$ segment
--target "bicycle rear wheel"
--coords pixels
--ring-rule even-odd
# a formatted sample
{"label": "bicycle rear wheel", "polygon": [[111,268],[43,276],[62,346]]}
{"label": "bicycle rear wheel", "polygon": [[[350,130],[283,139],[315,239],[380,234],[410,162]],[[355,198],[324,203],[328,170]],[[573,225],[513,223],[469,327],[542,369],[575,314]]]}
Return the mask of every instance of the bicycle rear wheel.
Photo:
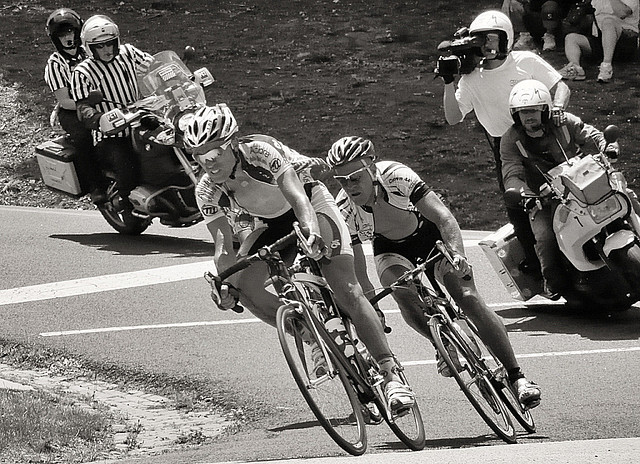
{"label": "bicycle rear wheel", "polygon": [[[430,330],[437,350],[448,366],[460,388],[485,422],[501,439],[508,443],[516,443],[516,432],[502,397],[498,394],[493,385],[491,373],[478,363],[475,356],[465,341],[454,331],[447,326],[443,325],[438,317],[432,317],[429,322]],[[462,367],[461,372],[457,371],[456,365],[452,360],[445,345],[455,346],[459,359],[459,363]]]}
{"label": "bicycle rear wheel", "polygon": [[367,441],[365,423],[357,395],[352,385],[344,373],[333,362],[335,369],[322,375],[315,375],[312,354],[312,345],[321,343],[307,327],[306,322],[293,306],[287,305],[280,307],[277,314],[277,326],[278,334],[285,358],[293,376],[303,396],[314,414],[324,429],[341,448],[353,455],[361,455],[366,451]]}

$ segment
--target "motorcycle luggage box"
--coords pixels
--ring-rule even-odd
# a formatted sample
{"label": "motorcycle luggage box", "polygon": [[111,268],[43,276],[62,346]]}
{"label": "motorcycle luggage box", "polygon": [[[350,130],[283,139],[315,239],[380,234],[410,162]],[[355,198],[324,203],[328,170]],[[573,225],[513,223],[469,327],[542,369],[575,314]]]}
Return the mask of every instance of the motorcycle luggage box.
{"label": "motorcycle luggage box", "polygon": [[602,198],[611,192],[611,188],[606,170],[591,156],[586,156],[576,161],[573,165],[563,170],[560,176],[562,183],[578,200],[584,204],[591,205],[598,203]]}
{"label": "motorcycle luggage box", "polygon": [[525,256],[522,246],[516,237],[512,224],[507,224],[478,243],[487,257],[491,265],[510,294],[512,298],[523,301],[526,301],[542,291],[542,284],[541,279],[531,275],[523,273],[519,267],[520,263],[524,260]]}
{"label": "motorcycle luggage box", "polygon": [[41,174],[45,185],[72,195],[82,195],[82,191],[74,163],[75,155],[75,149],[66,139],[64,135],[55,139],[47,141],[38,145],[35,149],[36,156]]}

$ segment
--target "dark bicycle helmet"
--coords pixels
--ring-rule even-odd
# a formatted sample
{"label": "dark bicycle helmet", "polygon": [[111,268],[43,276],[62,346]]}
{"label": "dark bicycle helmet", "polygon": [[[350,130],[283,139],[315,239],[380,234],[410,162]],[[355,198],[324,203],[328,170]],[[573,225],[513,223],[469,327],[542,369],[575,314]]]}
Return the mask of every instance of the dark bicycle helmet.
{"label": "dark bicycle helmet", "polygon": [[[46,29],[47,33],[58,52],[64,53],[68,54],[67,49],[79,48],[81,41],[80,36],[83,23],[79,15],[73,10],[66,8],[60,8],[51,13],[48,18],[46,24]],[[64,47],[60,40],[59,36],[72,29],[74,33],[74,41],[73,46]]]}
{"label": "dark bicycle helmet", "polygon": [[373,143],[369,140],[355,136],[347,136],[349,137],[344,137],[335,142],[331,147],[326,158],[326,162],[333,168],[364,157],[370,157],[372,162],[376,157]]}

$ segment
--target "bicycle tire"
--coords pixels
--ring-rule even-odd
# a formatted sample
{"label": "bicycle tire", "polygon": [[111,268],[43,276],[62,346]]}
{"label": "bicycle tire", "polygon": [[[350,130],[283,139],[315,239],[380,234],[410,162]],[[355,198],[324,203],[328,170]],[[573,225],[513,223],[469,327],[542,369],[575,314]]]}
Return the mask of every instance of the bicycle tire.
{"label": "bicycle tire", "polygon": [[[285,305],[280,307],[277,313],[277,328],[279,340],[287,363],[298,387],[311,410],[321,425],[333,440],[348,453],[354,455],[361,455],[367,450],[367,439],[364,419],[358,397],[349,379],[338,367],[338,363],[334,361],[335,371],[326,373],[318,378],[312,373],[313,363],[310,344],[302,340],[301,331],[307,327],[303,317],[292,305]],[[323,340],[317,340],[313,333],[307,329],[308,336],[316,343],[323,343]]]}
{"label": "bicycle tire", "polygon": [[[376,400],[380,411],[386,411],[382,413],[384,420],[396,436],[410,449],[414,451],[419,451],[425,448],[426,442],[426,438],[424,425],[417,401],[411,407],[400,416],[389,417],[386,412],[389,408],[381,406],[380,402],[387,401],[382,388],[375,388],[376,392]],[[399,374],[403,382],[408,385],[407,379],[402,371]]]}
{"label": "bicycle tire", "polygon": [[[432,317],[429,322],[429,327],[437,350],[448,366],[460,388],[486,424],[504,441],[511,444],[516,443],[517,439],[516,432],[506,405],[501,396],[497,393],[491,380],[492,374],[477,362],[477,358],[471,351],[472,349],[457,332],[441,322],[440,317]],[[451,344],[456,348],[462,369],[459,373],[444,344]]]}

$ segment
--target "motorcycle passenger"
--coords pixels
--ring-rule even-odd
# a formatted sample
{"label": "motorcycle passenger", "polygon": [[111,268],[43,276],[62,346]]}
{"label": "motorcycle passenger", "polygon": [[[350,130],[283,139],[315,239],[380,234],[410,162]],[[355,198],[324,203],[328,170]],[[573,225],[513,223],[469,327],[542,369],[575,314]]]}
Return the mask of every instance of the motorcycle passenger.
{"label": "motorcycle passenger", "polygon": [[[490,10],[479,14],[469,26],[469,35],[480,39],[479,50],[475,50],[476,54],[476,65],[471,72],[462,75],[459,80],[457,90],[454,81],[454,75],[441,75],[445,84],[443,101],[446,120],[452,126],[463,121],[465,115],[473,111],[485,131],[494,155],[499,188],[504,193],[504,183],[501,175],[500,148],[501,138],[513,122],[508,110],[509,92],[516,83],[525,79],[536,79],[545,83],[554,93],[552,109],[555,121],[561,122],[563,113],[569,102],[570,90],[554,67],[538,55],[530,51],[512,51],[514,40],[513,24],[503,12]],[[520,209],[506,208],[507,215],[523,245],[527,257],[522,269],[533,274],[539,269],[533,245],[534,239],[525,214]]]}
{"label": "motorcycle passenger", "polygon": [[[133,188],[137,185],[139,177],[139,162],[133,150],[129,128],[110,136],[104,135],[99,129],[107,111],[134,103],[139,98],[136,72],[143,73],[153,58],[150,54],[142,51],[130,44],[120,44],[120,35],[118,26],[108,17],[103,15],[93,15],[85,22],[81,31],[82,44],[89,56],[73,70],[71,84],[71,96],[75,100],[79,118],[87,128],[92,129],[95,153],[103,169],[113,169],[117,179],[117,187],[125,206],[125,211],[130,211],[132,207],[127,197]],[[91,97],[91,91],[101,91],[103,100],[96,104]]]}
{"label": "motorcycle passenger", "polygon": [[[369,279],[362,243],[372,241],[376,270],[382,285],[387,286],[427,256],[437,240],[442,240],[451,250],[457,270],[444,257],[435,265],[434,274],[458,305],[476,324],[482,337],[505,365],[512,386],[522,404],[531,409],[540,403],[540,387],[526,379],[517,362],[504,325],[496,314],[488,308],[475,286],[471,267],[466,258],[461,231],[456,219],[437,194],[410,167],[394,161],[377,161],[372,141],[359,137],[342,137],[331,146],[326,159],[333,176],[343,186],[335,199],[351,233],[356,266],[356,275],[365,292],[373,292],[374,288]],[[398,290],[392,293],[406,322],[421,335],[432,339],[415,289]],[[453,376],[444,360],[438,356],[438,372],[447,378]],[[447,348],[457,368],[461,369],[455,347],[451,346]]]}
{"label": "motorcycle passenger", "polygon": [[[213,106],[200,108],[184,127],[184,144],[205,171],[196,189],[196,197],[205,222],[217,248],[214,258],[215,267],[220,271],[228,268],[237,261],[232,248],[232,232],[230,224],[239,212],[248,213],[266,226],[257,230],[243,241],[239,254],[252,254],[260,247],[271,243],[290,232],[294,221],[298,221],[307,239],[308,254],[316,260],[328,255],[330,261],[322,264],[324,275],[334,292],[338,304],[346,311],[356,327],[360,337],[380,366],[385,384],[385,393],[394,412],[410,407],[415,401],[412,390],[402,383],[397,373],[397,364],[388,345],[382,324],[364,294],[355,274],[352,250],[347,228],[331,194],[322,183],[314,180],[307,171],[295,172],[293,162],[309,159],[268,135],[237,136],[238,124],[226,104]],[[265,290],[264,283],[269,276],[266,264],[259,262],[230,278],[228,282],[217,282],[217,293],[212,293],[213,299],[221,309],[232,309],[239,301],[255,315],[275,327],[275,316],[280,303],[277,297]],[[296,249],[292,246],[289,250],[280,253],[292,260]]]}
{"label": "motorcycle passenger", "polygon": [[74,68],[88,56],[80,43],[80,36],[82,25],[81,17],[72,9],[60,8],[51,13],[46,22],[47,33],[56,49],[49,57],[44,72],[44,79],[56,98],[57,103],[51,117],[52,126],[59,124],[66,134],[69,141],[76,150],[74,163],[84,191],[88,191],[92,202],[96,204],[104,203],[107,199],[102,185],[102,180],[99,169],[92,157],[93,145],[91,133],[78,119],[75,101],[71,98],[70,91],[71,74]]}
{"label": "motorcycle passenger", "polygon": [[[542,174],[570,158],[582,153],[582,148],[589,139],[598,151],[605,150],[613,158],[617,157],[618,147],[617,142],[607,145],[603,133],[572,114],[565,112],[565,121],[559,125],[554,124],[551,117],[552,97],[546,85],[539,81],[531,79],[522,81],[515,85],[510,94],[509,101],[509,108],[513,118],[513,124],[503,137],[500,148],[505,189],[515,189],[530,195],[540,193],[540,187],[547,181]],[[525,205],[529,207],[528,217],[536,239],[535,250],[540,261],[546,296],[552,299],[558,299],[562,291],[569,285],[561,259],[561,255],[553,228],[552,221],[557,202],[550,203],[542,202],[530,201]]]}

